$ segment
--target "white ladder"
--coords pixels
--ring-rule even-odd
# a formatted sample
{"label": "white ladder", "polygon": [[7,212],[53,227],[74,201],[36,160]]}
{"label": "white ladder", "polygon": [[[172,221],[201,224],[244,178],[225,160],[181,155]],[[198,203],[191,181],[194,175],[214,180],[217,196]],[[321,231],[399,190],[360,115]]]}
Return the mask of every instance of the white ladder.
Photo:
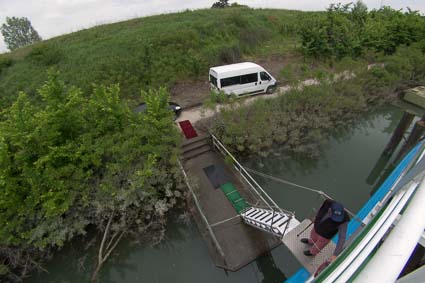
{"label": "white ladder", "polygon": [[240,214],[241,217],[244,221],[247,224],[264,231],[282,237],[287,233],[293,229],[301,223],[291,215],[276,211],[272,211],[272,210],[254,207],[249,207]]}

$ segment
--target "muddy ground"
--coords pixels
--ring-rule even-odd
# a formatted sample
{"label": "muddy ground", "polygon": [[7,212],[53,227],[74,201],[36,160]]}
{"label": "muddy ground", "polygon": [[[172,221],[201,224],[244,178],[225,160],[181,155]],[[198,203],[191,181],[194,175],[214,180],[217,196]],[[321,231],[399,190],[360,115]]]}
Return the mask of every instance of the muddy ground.
{"label": "muddy ground", "polygon": [[[175,85],[170,89],[171,96],[170,100],[179,104],[184,108],[189,108],[193,107],[198,106],[203,102],[207,100],[210,93],[210,88],[208,80],[208,73],[205,73],[205,80],[196,81],[192,81],[182,82]],[[280,75],[280,71],[284,68],[285,65],[298,59],[291,56],[273,55],[267,58],[261,58],[254,60],[246,58],[242,61],[250,61],[258,64],[264,67],[268,71],[277,79],[279,80]]]}

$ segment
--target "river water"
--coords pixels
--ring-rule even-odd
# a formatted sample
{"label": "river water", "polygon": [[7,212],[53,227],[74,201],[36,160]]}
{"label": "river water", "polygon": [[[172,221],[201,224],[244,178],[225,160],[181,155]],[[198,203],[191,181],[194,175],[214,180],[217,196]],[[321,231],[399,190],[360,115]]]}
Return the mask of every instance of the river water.
{"label": "river water", "polygon": [[[123,241],[117,248],[116,254],[105,264],[100,276],[100,282],[188,282],[240,282],[246,283],[253,282],[274,283],[281,282],[297,270],[300,266],[283,245],[277,248],[268,255],[263,256],[236,273],[227,273],[215,267],[209,257],[207,247],[193,222],[186,217],[176,216],[170,220],[165,241],[154,247]],[[321,190],[343,203],[351,211],[357,211],[369,197],[374,186],[368,177],[402,115],[402,111],[398,108],[388,105],[360,117],[354,125],[342,132],[334,132],[318,160],[314,161],[303,158],[279,155],[266,158],[254,157],[242,162],[248,167],[296,183]],[[34,274],[27,282],[37,283],[46,282],[77,283],[89,282],[90,274],[90,267],[94,265],[95,247],[85,250],[80,241],[75,241],[55,255],[53,259],[44,266],[48,273]],[[314,194],[259,177],[253,176],[281,207],[295,212],[297,218],[301,220],[313,214],[313,208],[319,208],[322,199]]]}

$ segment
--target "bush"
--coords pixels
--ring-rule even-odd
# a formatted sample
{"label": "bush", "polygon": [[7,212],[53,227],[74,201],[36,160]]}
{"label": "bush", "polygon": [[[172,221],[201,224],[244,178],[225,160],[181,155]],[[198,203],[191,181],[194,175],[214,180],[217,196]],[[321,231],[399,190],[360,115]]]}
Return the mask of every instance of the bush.
{"label": "bush", "polygon": [[[383,56],[378,63],[369,70],[357,68],[356,77],[341,79],[333,83],[325,79],[320,85],[295,88],[284,94],[273,99],[257,100],[251,104],[243,105],[237,102],[231,101],[228,107],[223,107],[217,116],[207,121],[202,126],[211,129],[228,147],[241,154],[249,154],[254,153],[265,157],[278,147],[278,152],[301,154],[316,159],[320,154],[320,148],[327,139],[330,130],[347,128],[347,124],[354,120],[360,113],[366,112],[372,107],[394,99],[398,91],[408,87],[425,83],[425,58],[419,45],[401,48],[391,56]],[[293,67],[288,68],[291,72],[295,71]],[[291,73],[287,76],[295,76]]]}
{"label": "bush", "polygon": [[0,57],[0,75],[2,71],[3,70],[11,66],[14,62],[11,58],[5,57]]}
{"label": "bush", "polygon": [[166,212],[174,206],[180,193],[180,174],[176,163],[177,155],[176,147],[180,137],[173,123],[172,114],[168,109],[168,94],[162,89],[142,94],[147,106],[148,112],[140,114],[132,112],[121,100],[119,87],[115,85],[110,87],[97,85],[89,96],[77,88],[65,86],[58,78],[58,73],[50,72],[48,81],[38,90],[37,99],[42,102],[37,105],[32,104],[27,95],[22,92],[14,104],[4,112],[0,124],[1,137],[0,142],[0,237],[0,261],[17,274],[28,271],[14,254],[26,254],[23,264],[33,257],[35,262],[41,259],[35,250],[45,255],[51,249],[60,248],[75,236],[85,234],[87,225],[92,225],[102,231],[105,226],[105,219],[112,219],[113,231],[125,231],[126,235],[145,233],[144,227],[149,223],[154,227],[163,227]]}
{"label": "bush", "polygon": [[230,64],[240,62],[241,58],[241,52],[238,46],[232,46],[230,47],[223,47],[220,52],[218,61],[220,65],[221,64]]}
{"label": "bush", "polygon": [[45,44],[43,45],[39,45],[33,48],[29,54],[28,53],[27,58],[35,64],[43,65],[45,66],[49,66],[54,65],[58,63],[62,60],[63,56],[62,52],[56,47],[52,45],[49,45]]}
{"label": "bush", "polygon": [[406,13],[386,7],[368,12],[366,6],[361,2],[357,2],[353,7],[351,4],[343,5],[331,5],[328,9],[324,18],[313,19],[309,19],[302,29],[301,33],[303,50],[305,55],[309,56],[340,59],[346,56],[356,57],[364,54],[371,50],[375,52],[382,52],[388,55],[393,54],[400,45],[408,45],[425,39],[425,18],[421,16],[418,12],[410,10]]}

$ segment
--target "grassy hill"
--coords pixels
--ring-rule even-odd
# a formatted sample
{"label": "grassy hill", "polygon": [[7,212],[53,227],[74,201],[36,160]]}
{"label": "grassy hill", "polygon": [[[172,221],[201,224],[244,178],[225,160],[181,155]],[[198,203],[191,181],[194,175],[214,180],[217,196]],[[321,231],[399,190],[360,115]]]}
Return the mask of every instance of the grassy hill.
{"label": "grassy hill", "polygon": [[305,17],[309,17],[312,13],[283,10],[262,10],[239,7],[224,9],[209,9],[154,16],[99,26],[54,38],[14,52],[0,55],[0,105],[4,107],[14,101],[19,91],[24,91],[31,94],[47,79],[47,70],[52,67],[60,71],[62,81],[90,91],[93,83],[106,84],[119,83],[124,98],[137,101],[140,90],[161,86],[169,87],[178,82],[206,78],[208,68],[212,65],[235,62],[248,55],[254,56],[286,53],[294,49],[294,45],[298,40],[296,35],[299,24]]}

